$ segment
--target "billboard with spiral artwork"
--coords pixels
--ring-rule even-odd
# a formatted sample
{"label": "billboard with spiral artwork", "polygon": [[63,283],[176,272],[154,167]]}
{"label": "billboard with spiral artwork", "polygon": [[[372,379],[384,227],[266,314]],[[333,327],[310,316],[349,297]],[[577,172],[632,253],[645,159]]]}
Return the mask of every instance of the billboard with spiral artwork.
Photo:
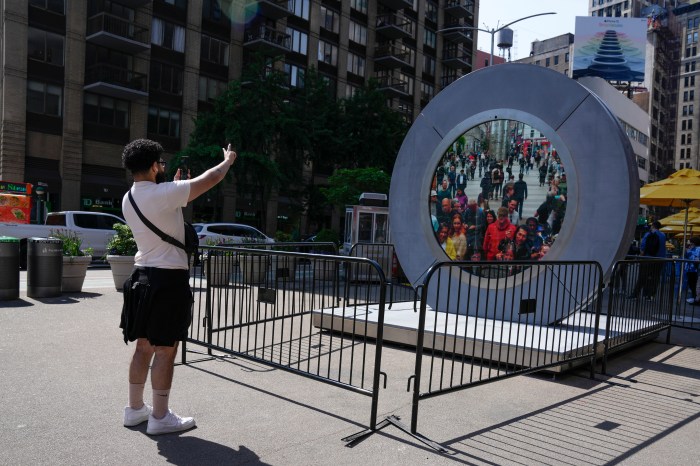
{"label": "billboard with spiral artwork", "polygon": [[608,80],[634,82],[644,82],[646,42],[647,42],[647,18],[581,17],[576,17],[574,52],[573,77],[596,76]]}

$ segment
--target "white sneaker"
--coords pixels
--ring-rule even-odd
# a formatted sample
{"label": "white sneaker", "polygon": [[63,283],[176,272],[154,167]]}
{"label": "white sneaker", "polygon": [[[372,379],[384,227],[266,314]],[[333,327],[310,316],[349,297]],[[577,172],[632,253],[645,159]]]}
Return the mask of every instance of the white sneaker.
{"label": "white sneaker", "polygon": [[162,419],[156,419],[151,414],[148,418],[148,424],[146,433],[150,435],[154,435],[184,431],[192,428],[196,426],[194,418],[190,417],[180,417],[169,409],[167,413]]}
{"label": "white sneaker", "polygon": [[152,407],[145,403],[140,409],[135,409],[128,406],[124,408],[124,427],[132,427],[140,424],[148,420],[152,412]]}

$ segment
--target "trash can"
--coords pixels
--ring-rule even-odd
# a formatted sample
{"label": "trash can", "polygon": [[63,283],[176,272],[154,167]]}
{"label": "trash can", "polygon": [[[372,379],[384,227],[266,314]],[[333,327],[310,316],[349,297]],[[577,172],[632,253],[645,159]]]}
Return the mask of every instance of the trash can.
{"label": "trash can", "polygon": [[20,243],[18,238],[0,236],[0,278],[0,300],[14,300],[19,298],[19,280],[20,276],[19,261]]}
{"label": "trash can", "polygon": [[60,296],[61,292],[63,265],[62,240],[54,238],[29,238],[27,241],[27,296],[33,298],[43,298]]}

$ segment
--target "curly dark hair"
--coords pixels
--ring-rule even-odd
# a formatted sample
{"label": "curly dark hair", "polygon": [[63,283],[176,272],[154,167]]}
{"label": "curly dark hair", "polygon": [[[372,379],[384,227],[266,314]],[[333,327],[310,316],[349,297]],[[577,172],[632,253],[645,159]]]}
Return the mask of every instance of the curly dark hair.
{"label": "curly dark hair", "polygon": [[147,139],[136,139],[127,144],[124,148],[122,155],[122,161],[123,167],[129,170],[132,174],[146,171],[152,166],[154,162],[158,161],[163,151],[163,147],[157,142]]}

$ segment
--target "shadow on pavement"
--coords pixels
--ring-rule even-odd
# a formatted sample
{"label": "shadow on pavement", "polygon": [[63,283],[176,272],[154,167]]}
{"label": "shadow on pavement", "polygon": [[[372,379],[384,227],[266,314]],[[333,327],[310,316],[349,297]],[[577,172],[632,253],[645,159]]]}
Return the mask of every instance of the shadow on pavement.
{"label": "shadow on pavement", "polygon": [[16,300],[0,301],[0,308],[14,308],[27,307],[34,306],[34,304],[30,302],[26,301],[22,299],[18,299]]}
{"label": "shadow on pavement", "polygon": [[214,466],[246,464],[257,465],[265,465],[253,451],[241,445],[238,450],[210,441],[195,437],[170,434],[171,435],[160,436],[154,439],[157,443],[159,454],[165,458],[168,463],[176,465],[210,465]]}

